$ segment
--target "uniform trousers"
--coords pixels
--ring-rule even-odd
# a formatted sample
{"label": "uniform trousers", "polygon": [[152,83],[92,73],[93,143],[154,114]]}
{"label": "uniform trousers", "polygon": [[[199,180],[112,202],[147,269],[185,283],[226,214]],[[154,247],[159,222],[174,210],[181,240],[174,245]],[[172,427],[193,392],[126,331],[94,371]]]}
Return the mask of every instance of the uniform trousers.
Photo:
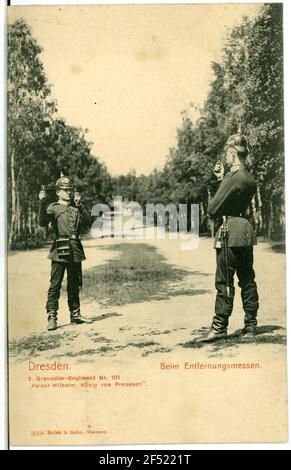
{"label": "uniform trousers", "polygon": [[49,285],[46,307],[47,312],[57,312],[59,307],[59,300],[61,287],[65,272],[67,270],[67,296],[69,309],[71,313],[76,312],[80,310],[80,303],[79,294],[81,279],[81,262],[70,262],[66,263],[64,262],[52,261],[51,270],[50,287]]}
{"label": "uniform trousers", "polygon": [[230,295],[228,298],[226,286],[227,277],[225,253],[223,248],[216,249],[216,271],[215,284],[217,292],[215,304],[215,313],[212,326],[217,332],[225,331],[228,325],[228,321],[233,309],[233,304],[235,292],[234,283],[234,276],[236,272],[239,282],[238,284],[241,289],[241,296],[243,307],[245,314],[244,320],[246,330],[252,331],[256,329],[257,323],[257,313],[259,306],[259,299],[253,266],[253,246],[245,247],[228,247],[228,257],[230,288]]}

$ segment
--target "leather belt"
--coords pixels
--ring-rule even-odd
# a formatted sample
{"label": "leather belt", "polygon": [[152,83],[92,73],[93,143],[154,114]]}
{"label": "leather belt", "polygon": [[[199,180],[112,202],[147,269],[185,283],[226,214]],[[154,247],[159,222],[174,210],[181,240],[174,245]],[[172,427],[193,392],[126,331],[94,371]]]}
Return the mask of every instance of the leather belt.
{"label": "leather belt", "polygon": [[58,239],[62,239],[73,240],[79,239],[79,235],[74,235],[70,236],[66,235],[60,235],[59,233]]}

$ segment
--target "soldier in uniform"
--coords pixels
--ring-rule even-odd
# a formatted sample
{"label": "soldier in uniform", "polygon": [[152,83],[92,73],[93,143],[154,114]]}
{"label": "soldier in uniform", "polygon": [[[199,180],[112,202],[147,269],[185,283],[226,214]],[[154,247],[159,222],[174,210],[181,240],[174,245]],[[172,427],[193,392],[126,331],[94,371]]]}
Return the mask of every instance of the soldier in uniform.
{"label": "soldier in uniform", "polygon": [[[223,217],[228,227],[227,245],[223,246],[224,241],[221,236],[222,232],[222,225],[215,236],[216,260],[217,264],[215,282],[217,292],[215,304],[215,312],[212,323],[211,329],[206,338],[210,340],[226,336],[229,319],[232,312],[235,292],[234,283],[234,274],[236,273],[238,278],[244,312],[244,334],[251,337],[256,335],[257,323],[257,313],[259,305],[257,288],[253,266],[253,247],[256,243],[256,238],[254,230],[246,215],[247,210],[256,191],[256,182],[247,170],[245,162],[249,152],[247,139],[240,131],[236,134],[231,136],[228,140],[225,148],[226,164],[230,170],[224,177],[224,167],[219,161],[213,169],[220,186],[208,206],[208,213],[212,218],[220,220],[220,225]],[[229,284],[227,288],[227,280]]]}
{"label": "soldier in uniform", "polygon": [[48,258],[52,260],[51,265],[51,275],[47,298],[46,309],[48,316],[48,331],[57,329],[57,316],[59,305],[60,290],[65,271],[67,270],[67,284],[68,304],[70,312],[71,324],[88,323],[92,321],[81,316],[80,307],[79,291],[82,280],[81,262],[86,259],[80,239],[80,232],[90,226],[91,222],[91,217],[81,202],[81,197],[79,193],[74,193],[74,201],[72,201],[73,189],[71,180],[67,177],[62,176],[56,183],[56,193],[58,197],[58,201],[51,204],[47,207],[45,190],[41,190],[39,196],[40,201],[39,212],[39,225],[45,227],[51,222],[54,231],[55,239],[50,251]]}

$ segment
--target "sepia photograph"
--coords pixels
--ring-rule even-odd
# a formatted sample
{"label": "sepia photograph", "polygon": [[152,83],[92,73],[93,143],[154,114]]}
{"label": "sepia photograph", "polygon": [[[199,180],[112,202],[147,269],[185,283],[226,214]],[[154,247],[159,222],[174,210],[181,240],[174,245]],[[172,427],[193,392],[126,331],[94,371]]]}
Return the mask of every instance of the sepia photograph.
{"label": "sepia photograph", "polygon": [[9,382],[9,433],[11,446],[34,446],[235,443],[284,443],[288,440],[286,321],[284,110],[283,55],[283,3],[182,3],[168,4],[9,6],[7,10],[7,303]]}

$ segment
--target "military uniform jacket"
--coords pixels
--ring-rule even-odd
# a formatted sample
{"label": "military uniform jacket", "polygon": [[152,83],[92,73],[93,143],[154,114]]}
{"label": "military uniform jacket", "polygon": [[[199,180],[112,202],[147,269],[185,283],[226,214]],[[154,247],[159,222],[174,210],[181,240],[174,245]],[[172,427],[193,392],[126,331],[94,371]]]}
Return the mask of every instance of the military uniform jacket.
{"label": "military uniform jacket", "polygon": [[[51,248],[48,258],[54,261],[62,262],[66,263],[71,262],[79,262],[86,259],[82,244],[79,238],[81,232],[87,229],[91,223],[91,216],[82,204],[77,207],[70,205],[63,205],[58,202],[50,204],[47,208],[45,201],[41,201],[39,208],[39,226],[47,226],[49,222],[51,222],[55,237],[55,240]],[[70,256],[68,260],[58,257],[56,243],[57,238],[70,238]],[[77,239],[71,239],[71,238],[74,232],[75,232]]]}
{"label": "military uniform jacket", "polygon": [[[256,191],[256,182],[247,170],[243,164],[239,168],[229,172],[222,180],[216,193],[210,202],[208,208],[208,214],[213,218],[220,218],[223,216],[227,216],[229,232],[228,237],[228,247],[235,247],[251,246],[256,244],[256,237],[255,232],[249,220],[245,217],[246,211]],[[221,226],[215,236],[215,248],[218,247],[217,241],[219,240]]]}

